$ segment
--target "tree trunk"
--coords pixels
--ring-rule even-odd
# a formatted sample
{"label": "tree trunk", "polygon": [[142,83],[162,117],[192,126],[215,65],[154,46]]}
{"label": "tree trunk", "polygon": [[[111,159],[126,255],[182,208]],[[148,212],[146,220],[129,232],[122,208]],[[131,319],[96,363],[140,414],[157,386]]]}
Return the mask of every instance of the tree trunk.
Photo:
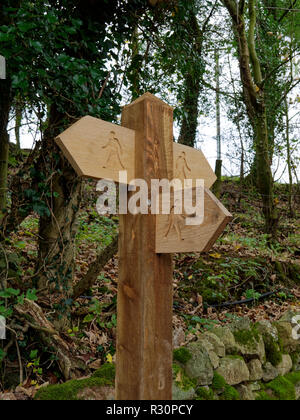
{"label": "tree trunk", "polygon": [[[39,234],[39,257],[36,269],[39,289],[45,290],[48,296],[55,291],[57,313],[56,327],[64,329],[68,324],[73,291],[73,277],[75,265],[75,253],[76,217],[80,207],[82,187],[82,182],[54,143],[54,139],[65,127],[65,121],[62,115],[57,112],[55,105],[51,105],[48,126],[43,139],[41,157],[36,165],[36,174],[42,173],[47,192],[45,198],[48,210],[40,215]],[[36,183],[40,184],[40,179],[36,179]]]}
{"label": "tree trunk", "polygon": [[289,192],[288,196],[289,212],[291,218],[294,217],[293,200],[293,180],[292,169],[291,154],[290,133],[289,113],[288,100],[286,96],[285,100],[285,104],[286,124],[286,138],[287,156],[287,160],[289,179]]}
{"label": "tree trunk", "polygon": [[0,80],[0,208],[1,220],[6,210],[7,192],[7,171],[8,167],[9,147],[9,137],[7,132],[7,128],[9,117],[9,113],[11,105],[11,86],[10,81],[6,79],[7,80]]}
{"label": "tree trunk", "polygon": [[239,60],[241,77],[243,86],[244,100],[252,127],[254,134],[255,158],[255,168],[257,176],[257,186],[262,198],[263,210],[266,232],[274,238],[276,237],[279,219],[279,215],[274,202],[273,177],[271,169],[270,150],[269,145],[267,115],[266,103],[261,66],[256,50],[255,41],[256,15],[256,4],[255,0],[249,0],[249,16],[250,18],[248,38],[247,39],[245,20],[244,16],[246,3],[241,1],[238,6],[236,2],[232,0],[223,0],[224,4],[230,13],[233,23],[234,30],[238,45]]}

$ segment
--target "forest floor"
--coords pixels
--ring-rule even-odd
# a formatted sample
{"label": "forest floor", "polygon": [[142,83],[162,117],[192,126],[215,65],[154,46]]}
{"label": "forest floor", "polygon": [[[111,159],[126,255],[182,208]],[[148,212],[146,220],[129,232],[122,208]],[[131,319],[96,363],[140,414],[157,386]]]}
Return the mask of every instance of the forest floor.
{"label": "forest floor", "polygon": [[[173,320],[176,346],[193,340],[203,331],[245,316],[254,321],[265,319],[276,320],[290,308],[300,307],[300,196],[295,194],[295,217],[288,217],[287,186],[279,184],[276,188],[276,201],[281,212],[280,228],[277,244],[268,246],[268,237],[264,233],[264,226],[259,198],[255,190],[244,190],[239,183],[233,180],[226,180],[223,185],[221,201],[232,212],[234,219],[210,252],[204,255],[192,254],[175,255],[174,286],[174,311]],[[76,343],[78,356],[86,365],[88,370],[98,369],[105,361],[113,361],[115,357],[116,323],[116,309],[118,274],[118,259],[116,255],[106,266],[87,296],[81,297],[73,304],[73,327],[67,333],[70,339]],[[83,203],[79,218],[79,229],[76,241],[76,282],[82,278],[100,250],[108,245],[118,230],[118,217],[101,217],[97,214],[95,204],[96,199],[95,184],[86,182]],[[25,220],[13,240],[13,246],[21,259],[20,276],[25,279],[32,276],[37,253],[38,218],[33,215]],[[45,356],[38,357],[40,351],[30,344],[28,360],[23,362],[26,367],[27,381],[22,390],[26,390],[27,396],[33,395],[35,388],[45,383],[58,383],[61,378],[55,363]],[[3,389],[10,389],[18,385],[18,359],[12,357],[6,369],[12,372]],[[265,293],[273,293],[265,298]]]}

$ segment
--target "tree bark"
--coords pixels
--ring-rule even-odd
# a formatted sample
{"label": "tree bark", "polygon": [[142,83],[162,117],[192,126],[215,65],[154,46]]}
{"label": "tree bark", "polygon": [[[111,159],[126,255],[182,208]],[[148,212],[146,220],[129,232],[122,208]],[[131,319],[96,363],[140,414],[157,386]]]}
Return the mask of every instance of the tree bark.
{"label": "tree bark", "polygon": [[89,290],[95,283],[101,271],[108,262],[114,255],[118,253],[118,241],[119,239],[118,234],[113,240],[110,245],[107,246],[97,257],[90,267],[87,273],[82,279],[74,288],[73,296],[73,300],[75,300]]}
{"label": "tree bark", "polygon": [[249,34],[247,39],[246,29],[244,16],[245,12],[245,1],[240,1],[238,7],[236,1],[230,0],[223,0],[224,4],[230,13],[238,46],[239,59],[241,78],[243,86],[244,100],[252,127],[254,134],[254,145],[256,157],[256,161],[257,185],[262,198],[263,210],[266,232],[275,238],[277,232],[279,217],[274,201],[273,183],[273,177],[271,169],[267,116],[266,101],[260,62],[255,48],[256,6],[255,0],[249,0],[249,11],[250,17]]}
{"label": "tree bark", "polygon": [[4,80],[0,80],[0,209],[1,219],[6,211],[7,185],[7,175],[9,151],[9,137],[7,131],[7,127],[9,119],[9,113],[11,106],[12,97],[11,90],[11,84],[9,79]]}

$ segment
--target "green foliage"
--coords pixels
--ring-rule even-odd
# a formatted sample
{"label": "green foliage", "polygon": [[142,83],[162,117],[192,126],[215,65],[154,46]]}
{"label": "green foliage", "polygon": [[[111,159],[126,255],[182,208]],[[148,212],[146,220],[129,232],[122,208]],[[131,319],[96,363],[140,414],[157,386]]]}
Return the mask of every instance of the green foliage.
{"label": "green foliage", "polygon": [[244,330],[234,331],[233,334],[237,343],[244,345],[249,345],[256,344],[256,342],[258,342],[260,337],[259,332],[254,328],[250,329],[252,330]]}
{"label": "green foliage", "polygon": [[227,385],[226,385],[223,393],[222,394],[221,393],[220,400],[227,401],[238,401],[240,400],[240,396],[238,392],[234,387]]}
{"label": "green foliage", "polygon": [[212,385],[212,389],[216,391],[220,391],[224,390],[226,385],[227,385],[225,380],[221,375],[216,372],[214,372],[213,382]]}
{"label": "green foliage", "polygon": [[183,364],[186,364],[192,357],[191,353],[184,347],[182,347],[182,348],[174,350],[173,355],[174,360],[175,360]]}
{"label": "green foliage", "polygon": [[101,378],[109,380],[112,383],[114,383],[115,379],[116,371],[115,365],[114,365],[110,363],[106,363],[91,376],[94,378]]}
{"label": "green foliage", "polygon": [[80,380],[73,380],[61,385],[52,385],[38,391],[35,397],[35,400],[54,401],[77,401],[82,399],[78,397],[79,392],[87,388],[99,387],[108,386],[113,386],[112,381],[109,379],[101,377],[92,377],[92,378]]}
{"label": "green foliage", "polygon": [[213,401],[216,399],[214,393],[212,389],[207,389],[201,387],[197,389],[196,393],[197,395],[196,400],[205,401]]}
{"label": "green foliage", "polygon": [[278,377],[278,378],[268,384],[267,387],[268,389],[272,390],[276,397],[280,400],[288,401],[292,401],[296,399],[295,390],[295,388],[292,382],[285,377]]}
{"label": "green foliage", "polygon": [[187,376],[185,372],[180,366],[175,363],[173,365],[173,377],[174,375],[176,385],[182,389],[182,390],[187,391],[191,389],[192,388],[196,388],[197,383],[197,379],[192,379]]}

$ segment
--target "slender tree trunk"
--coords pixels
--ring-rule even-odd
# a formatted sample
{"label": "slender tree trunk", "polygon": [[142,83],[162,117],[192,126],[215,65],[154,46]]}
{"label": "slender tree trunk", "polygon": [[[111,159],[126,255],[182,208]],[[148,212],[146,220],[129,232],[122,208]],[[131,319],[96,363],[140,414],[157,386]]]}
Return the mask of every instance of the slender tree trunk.
{"label": "slender tree trunk", "polygon": [[216,69],[216,112],[217,134],[217,156],[215,173],[217,177],[217,181],[214,185],[214,192],[217,198],[220,198],[221,193],[222,179],[222,154],[221,131],[221,119],[220,96],[220,70],[219,53],[216,49],[215,53]]}
{"label": "slender tree trunk", "polygon": [[256,50],[255,40],[256,18],[256,0],[249,0],[249,17],[250,17],[248,38],[246,32],[246,28],[244,15],[245,13],[246,2],[243,1],[238,3],[233,0],[222,0],[230,14],[233,22],[234,30],[238,45],[239,58],[241,78],[243,86],[244,98],[245,103],[254,134],[255,158],[255,166],[257,177],[257,186],[262,198],[263,210],[266,232],[274,238],[276,237],[279,219],[279,215],[275,205],[273,186],[273,177],[271,167],[266,103],[261,66]]}
{"label": "slender tree trunk", "polygon": [[20,132],[21,128],[22,120],[23,109],[22,104],[20,100],[16,99],[15,108],[15,134],[17,149],[19,152],[21,149],[20,136]]}
{"label": "slender tree trunk", "polygon": [[201,30],[196,16],[191,12],[189,19],[189,23],[198,59],[196,63],[191,60],[189,64],[187,73],[185,74],[184,87],[184,98],[183,103],[184,115],[182,121],[180,133],[178,141],[180,143],[194,148],[196,144],[196,137],[198,124],[199,106],[199,99],[201,88],[201,76],[202,78],[201,60],[203,41],[203,31]]}
{"label": "slender tree trunk", "polygon": [[289,113],[288,99],[286,96],[285,100],[286,128],[286,138],[287,156],[287,160],[289,179],[289,192],[288,197],[289,211],[290,217],[294,217],[293,200],[293,181],[292,168],[291,155],[290,134]]}

